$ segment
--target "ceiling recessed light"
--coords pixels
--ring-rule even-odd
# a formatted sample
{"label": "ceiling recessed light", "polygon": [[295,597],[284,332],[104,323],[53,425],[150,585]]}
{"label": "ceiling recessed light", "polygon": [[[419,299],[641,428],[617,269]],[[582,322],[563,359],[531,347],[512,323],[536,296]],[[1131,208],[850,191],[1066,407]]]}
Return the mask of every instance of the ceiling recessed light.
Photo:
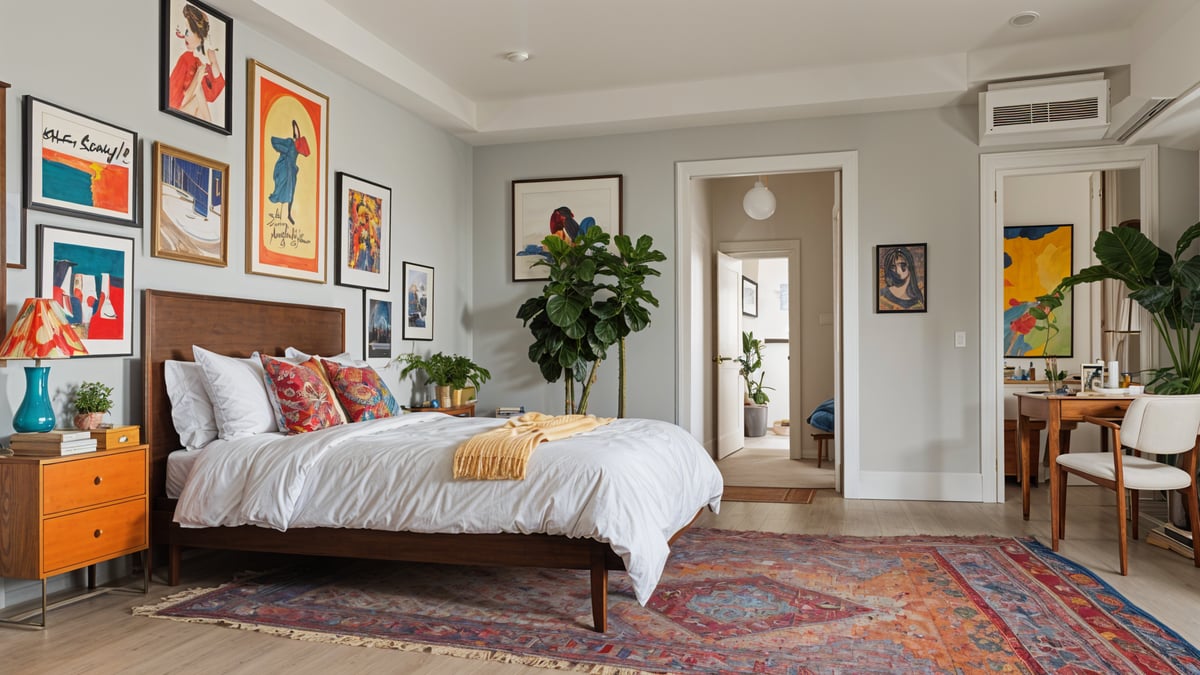
{"label": "ceiling recessed light", "polygon": [[526,61],[530,58],[530,54],[525,51],[512,51],[505,54],[504,58],[510,62],[515,63],[521,63]]}
{"label": "ceiling recessed light", "polygon": [[1040,14],[1035,11],[1024,11],[1012,16],[1009,20],[1009,24],[1013,26],[1020,27],[1027,26],[1035,22],[1040,18]]}

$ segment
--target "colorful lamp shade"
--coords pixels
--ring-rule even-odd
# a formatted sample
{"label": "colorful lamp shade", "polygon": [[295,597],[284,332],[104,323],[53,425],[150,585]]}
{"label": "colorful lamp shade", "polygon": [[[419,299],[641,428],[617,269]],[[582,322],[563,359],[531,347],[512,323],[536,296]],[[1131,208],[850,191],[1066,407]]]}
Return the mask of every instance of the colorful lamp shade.
{"label": "colorful lamp shade", "polygon": [[25,368],[26,380],[26,394],[12,421],[14,430],[20,432],[39,432],[54,429],[55,417],[48,390],[49,367],[40,366],[40,359],[68,358],[78,355],[85,355],[87,351],[79,336],[69,324],[60,307],[49,299],[39,298],[27,298],[0,346],[0,360],[35,359],[35,366]]}

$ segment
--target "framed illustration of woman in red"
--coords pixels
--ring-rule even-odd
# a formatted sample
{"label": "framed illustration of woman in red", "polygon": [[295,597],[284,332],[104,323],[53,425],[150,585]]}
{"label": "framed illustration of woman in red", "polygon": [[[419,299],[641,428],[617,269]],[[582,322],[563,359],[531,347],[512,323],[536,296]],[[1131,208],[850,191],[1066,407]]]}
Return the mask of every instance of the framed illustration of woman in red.
{"label": "framed illustration of woman in red", "polygon": [[325,284],[327,277],[327,215],[328,129],[329,98],[251,59],[248,63],[247,204],[247,272]]}
{"label": "framed illustration of woman in red", "polygon": [[232,133],[232,97],[228,89],[232,84],[232,19],[198,0],[161,0],[160,15],[160,110],[217,132],[228,135]]}

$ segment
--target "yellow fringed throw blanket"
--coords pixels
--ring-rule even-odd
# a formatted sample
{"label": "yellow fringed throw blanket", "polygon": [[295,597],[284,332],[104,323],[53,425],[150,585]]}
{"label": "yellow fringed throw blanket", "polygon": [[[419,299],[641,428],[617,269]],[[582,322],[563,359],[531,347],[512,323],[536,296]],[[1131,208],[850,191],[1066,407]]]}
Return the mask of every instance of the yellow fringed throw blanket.
{"label": "yellow fringed throw blanket", "polygon": [[478,434],[460,445],[456,450],[453,474],[455,479],[499,480],[524,479],[529,460],[536,447],[543,442],[568,438],[612,422],[614,418],[598,418],[592,415],[566,415],[552,416],[537,412],[532,412],[509,420],[504,426]]}

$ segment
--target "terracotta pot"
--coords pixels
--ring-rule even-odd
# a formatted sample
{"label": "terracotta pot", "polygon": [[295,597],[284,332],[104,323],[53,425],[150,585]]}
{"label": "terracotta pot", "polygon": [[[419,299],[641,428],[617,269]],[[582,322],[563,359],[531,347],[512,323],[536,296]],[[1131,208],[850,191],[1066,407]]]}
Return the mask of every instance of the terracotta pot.
{"label": "terracotta pot", "polygon": [[74,418],[74,425],[77,429],[84,430],[93,430],[98,428],[102,422],[106,413],[102,412],[95,412],[93,413],[79,413]]}

